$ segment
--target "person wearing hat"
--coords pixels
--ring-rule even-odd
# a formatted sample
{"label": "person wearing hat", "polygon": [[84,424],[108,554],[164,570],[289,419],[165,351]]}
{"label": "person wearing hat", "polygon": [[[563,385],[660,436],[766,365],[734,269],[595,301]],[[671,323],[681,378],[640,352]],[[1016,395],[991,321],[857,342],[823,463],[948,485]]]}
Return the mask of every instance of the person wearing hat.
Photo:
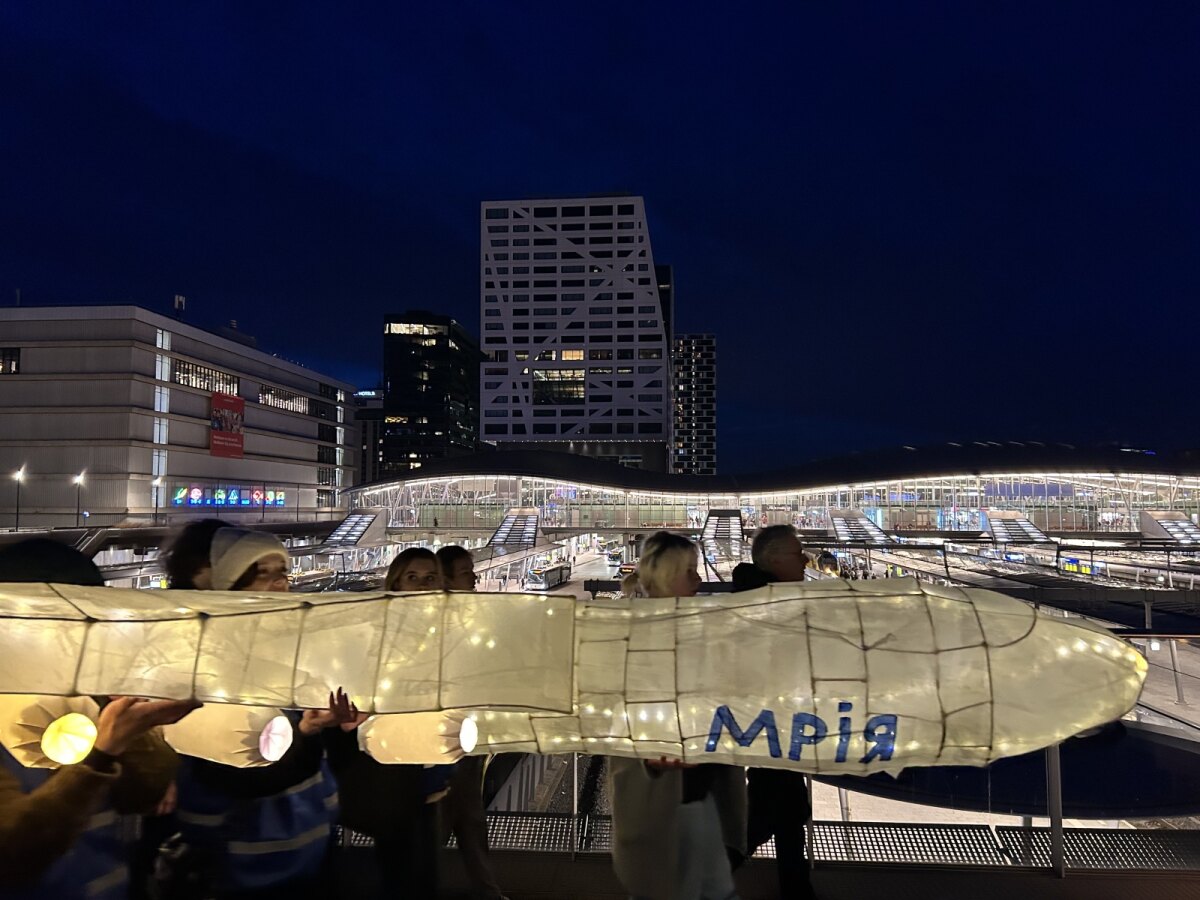
{"label": "person wearing hat", "polygon": [[290,568],[289,556],[286,547],[273,535],[263,532],[231,527],[217,530],[213,535],[210,554],[211,566],[211,586],[213,590],[232,591],[287,591]]}
{"label": "person wearing hat", "polygon": [[[5,748],[0,746],[0,894],[6,898],[115,898],[129,895],[129,877],[119,815],[152,813],[167,792],[179,760],[159,734],[157,727],[177,721],[199,705],[191,701],[145,701],[122,696],[105,703],[98,716],[96,736],[92,751],[79,763],[56,768],[26,768]],[[69,546],[42,537],[0,549],[0,582],[76,584],[103,587],[103,578],[94,563]]]}
{"label": "person wearing hat", "polygon": [[191,590],[286,591],[289,568],[288,550],[275,536],[268,533],[235,527],[220,519],[204,519],[189,523],[174,538],[165,557],[165,568],[170,588]]}
{"label": "person wearing hat", "polygon": [[[290,749],[278,762],[262,767],[240,768],[183,756],[177,814],[184,840],[209,861],[205,875],[208,889],[217,897],[296,898],[332,896],[328,857],[338,805],[336,785],[324,757],[321,731],[355,719],[357,710],[340,688],[326,710],[309,710],[293,717],[295,738]],[[174,566],[174,575],[196,587],[227,591],[287,592],[290,566],[287,548],[270,533],[232,527],[215,527],[215,519],[208,524],[180,534],[171,551],[190,561],[194,571],[186,571],[182,564]],[[198,549],[207,538],[209,542],[207,571]]]}

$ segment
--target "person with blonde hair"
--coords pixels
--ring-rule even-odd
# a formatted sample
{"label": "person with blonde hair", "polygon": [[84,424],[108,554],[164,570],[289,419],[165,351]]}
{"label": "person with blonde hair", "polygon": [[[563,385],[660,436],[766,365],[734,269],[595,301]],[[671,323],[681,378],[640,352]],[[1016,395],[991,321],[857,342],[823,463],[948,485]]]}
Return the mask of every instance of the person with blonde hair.
{"label": "person with blonde hair", "polygon": [[[742,768],[722,765],[688,765],[675,760],[608,759],[613,812],[613,862],[616,875],[633,897],[660,900],[737,900],[726,847],[744,855],[747,830],[745,777]],[[665,597],[695,596],[700,585],[698,548],[687,537],[660,531],[645,540],[637,571],[622,585],[632,596]]]}
{"label": "person with blonde hair", "polygon": [[[400,892],[406,897],[438,897],[438,858],[437,801],[445,791],[448,767],[426,768],[420,765],[379,763],[359,747],[356,729],[368,716],[361,713],[355,720],[325,733],[325,744],[332,769],[338,781],[342,823],[347,829],[374,838],[376,862],[385,890]],[[385,580],[385,589],[394,592],[442,591],[445,587],[437,557],[429,548],[411,547],[398,554],[390,565]]]}

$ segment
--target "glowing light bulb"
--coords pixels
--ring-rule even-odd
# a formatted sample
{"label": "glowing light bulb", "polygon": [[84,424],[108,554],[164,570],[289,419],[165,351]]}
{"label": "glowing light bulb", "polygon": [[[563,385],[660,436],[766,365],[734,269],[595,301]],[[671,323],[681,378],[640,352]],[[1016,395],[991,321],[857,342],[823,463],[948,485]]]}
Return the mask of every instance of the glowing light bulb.
{"label": "glowing light bulb", "polygon": [[293,729],[290,721],[284,716],[280,715],[272,718],[264,727],[260,734],[258,743],[260,755],[269,762],[276,762],[284,756],[293,742]]}
{"label": "glowing light bulb", "polygon": [[80,713],[71,712],[56,719],[46,728],[41,740],[41,751],[51,760],[62,765],[71,765],[81,762],[92,751],[97,735],[97,728],[90,718]]}

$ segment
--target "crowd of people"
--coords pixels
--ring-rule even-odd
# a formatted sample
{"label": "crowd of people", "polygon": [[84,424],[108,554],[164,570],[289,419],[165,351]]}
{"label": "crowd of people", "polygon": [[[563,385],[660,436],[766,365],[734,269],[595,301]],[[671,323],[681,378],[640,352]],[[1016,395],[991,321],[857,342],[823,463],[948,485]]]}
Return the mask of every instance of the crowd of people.
{"label": "crowd of people", "polygon": [[[435,898],[439,893],[438,850],[453,834],[475,897],[504,900],[491,864],[482,794],[486,757],[468,757],[452,766],[381,765],[360,749],[355,729],[367,718],[340,689],[330,695],[327,708],[289,712],[295,738],[280,760],[247,769],[176,754],[163,739],[161,727],[178,721],[199,706],[192,701],[153,701],[127,697],[100,698],[95,745],[81,762],[56,769],[28,768],[0,746],[0,898],[160,898],[166,900],[257,898],[298,900],[344,896],[343,855],[334,842],[338,825],[372,839],[380,896]],[[733,873],[755,850],[774,835],[781,897],[811,897],[804,846],[808,790],[799,774],[728,766],[613,758],[608,763],[613,812],[613,861],[616,874],[631,897],[658,900],[728,900],[736,897]],[[289,555],[281,541],[269,534],[206,519],[190,523],[176,536],[165,558],[168,584],[177,589],[268,592],[288,590]],[[700,587],[698,546],[682,536],[660,531],[645,541],[637,570],[624,585],[632,596],[693,596]],[[104,583],[96,566],[76,551],[52,540],[34,539],[0,550],[0,582]],[[437,552],[413,547],[395,556],[384,584],[389,591],[474,590],[478,580],[469,550],[448,545]],[[750,589],[775,581],[803,580],[808,559],[792,526],[761,528],[752,546],[752,561],[734,569],[735,589]]]}
{"label": "crowd of people", "polygon": [[[160,898],[164,900],[327,898],[343,895],[334,830],[338,824],[373,839],[381,895],[434,899],[438,893],[438,849],[453,832],[476,897],[503,899],[489,860],[482,792],[485,758],[472,756],[453,766],[382,765],[360,750],[355,730],[366,718],[339,689],[324,709],[291,713],[294,739],[283,757],[270,765],[242,768],[176,754],[163,739],[160,726],[179,721],[199,705],[193,702],[149,701],[127,697],[102,698],[93,750],[80,762],[55,769],[28,768],[0,746],[0,897],[47,900],[78,898]],[[165,558],[168,584],[177,589],[268,592],[288,590],[289,558],[283,543],[268,533],[232,527],[220,520],[201,520],[184,527]],[[0,582],[44,582],[103,586],[97,566],[71,548],[52,540],[34,539],[0,550]],[[413,548],[396,556],[384,582],[388,591],[473,590],[476,580],[469,551],[449,545],[438,552]]]}

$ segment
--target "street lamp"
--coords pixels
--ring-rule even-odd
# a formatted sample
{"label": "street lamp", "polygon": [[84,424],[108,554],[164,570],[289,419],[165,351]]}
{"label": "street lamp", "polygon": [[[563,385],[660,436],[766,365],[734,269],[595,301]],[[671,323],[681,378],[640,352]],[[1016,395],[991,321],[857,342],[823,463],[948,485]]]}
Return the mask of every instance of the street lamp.
{"label": "street lamp", "polygon": [[85,473],[84,471],[73,477],[73,482],[76,486],[76,517],[75,526],[79,528],[80,522],[81,496],[81,490],[84,483]]}
{"label": "street lamp", "polygon": [[21,490],[24,474],[24,465],[12,475],[16,483],[15,525],[14,526],[14,531],[19,531],[20,505]]}
{"label": "street lamp", "polygon": [[157,526],[158,520],[161,495],[160,489],[162,482],[162,477],[160,476],[155,478],[152,482],[154,497],[154,509],[153,524]]}

